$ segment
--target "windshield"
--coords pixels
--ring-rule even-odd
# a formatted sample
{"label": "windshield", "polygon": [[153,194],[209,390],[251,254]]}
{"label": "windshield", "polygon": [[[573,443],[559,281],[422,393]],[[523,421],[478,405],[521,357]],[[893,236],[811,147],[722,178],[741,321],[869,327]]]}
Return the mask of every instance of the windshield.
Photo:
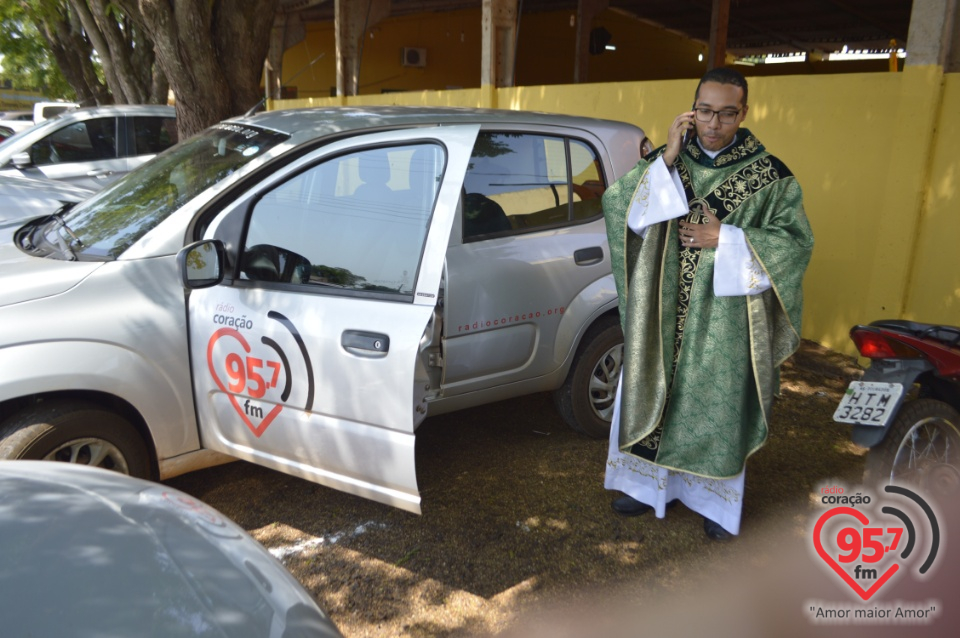
{"label": "windshield", "polygon": [[197,195],[287,139],[288,135],[254,127],[229,123],[221,123],[171,148],[73,209],[62,217],[62,226],[70,229],[64,238],[77,260],[114,260],[140,238]]}

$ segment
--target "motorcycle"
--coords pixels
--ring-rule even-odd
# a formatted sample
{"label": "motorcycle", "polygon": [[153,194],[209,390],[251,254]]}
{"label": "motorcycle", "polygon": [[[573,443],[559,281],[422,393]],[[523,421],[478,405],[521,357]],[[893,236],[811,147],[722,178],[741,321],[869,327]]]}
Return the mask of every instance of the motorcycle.
{"label": "motorcycle", "polygon": [[871,360],[861,380],[852,381],[833,415],[834,421],[853,425],[852,438],[854,443],[868,448],[864,482],[915,486],[929,494],[948,497],[960,494],[960,354],[960,328],[898,320],[884,320],[852,327],[850,336],[862,356]]}

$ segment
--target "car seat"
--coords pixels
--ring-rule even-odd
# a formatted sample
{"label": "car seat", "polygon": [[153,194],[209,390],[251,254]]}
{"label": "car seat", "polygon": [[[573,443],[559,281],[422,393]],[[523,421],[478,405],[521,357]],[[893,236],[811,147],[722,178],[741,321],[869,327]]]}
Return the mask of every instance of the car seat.
{"label": "car seat", "polygon": [[359,162],[358,167],[360,179],[364,182],[354,190],[355,198],[383,203],[389,202],[395,192],[387,185],[390,180],[391,172],[388,156],[385,151],[369,151],[358,155]]}
{"label": "car seat", "polygon": [[512,230],[512,226],[503,209],[497,202],[480,193],[466,193],[463,197],[463,235],[464,239],[475,236]]}

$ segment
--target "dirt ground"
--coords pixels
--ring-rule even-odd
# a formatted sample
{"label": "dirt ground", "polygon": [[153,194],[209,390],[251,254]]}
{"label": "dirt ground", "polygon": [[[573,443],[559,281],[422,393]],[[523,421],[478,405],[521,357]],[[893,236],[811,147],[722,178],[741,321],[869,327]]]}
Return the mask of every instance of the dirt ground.
{"label": "dirt ground", "polygon": [[602,488],[607,442],[587,439],[566,428],[546,393],[428,419],[418,432],[417,463],[424,513],[419,517],[240,461],[171,480],[169,484],[199,497],[239,523],[283,561],[296,578],[309,589],[347,637],[537,635],[530,627],[531,619],[549,617],[554,627],[542,635],[574,635],[587,609],[597,613],[616,591],[650,610],[662,594],[692,593],[702,582],[700,576],[740,565],[761,566],[785,546],[797,546],[813,509],[812,491],[829,482],[857,483],[863,471],[863,451],[849,443],[849,430],[830,419],[844,388],[861,373],[853,360],[809,342],[782,368],[782,395],[776,404],[769,443],[749,461],[741,535],[729,544],[713,543],[704,536],[701,517],[681,506],[671,510],[665,519],[618,517],[608,506],[613,495]]}

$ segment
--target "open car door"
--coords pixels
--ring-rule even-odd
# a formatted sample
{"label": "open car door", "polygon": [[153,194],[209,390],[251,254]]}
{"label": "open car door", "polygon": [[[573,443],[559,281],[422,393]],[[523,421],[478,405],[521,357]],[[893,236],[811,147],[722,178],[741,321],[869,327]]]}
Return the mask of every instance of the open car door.
{"label": "open car door", "polygon": [[228,277],[218,285],[190,292],[188,307],[194,387],[203,446],[341,490],[418,513],[421,509],[414,462],[414,431],[425,415],[425,396],[431,389],[423,350],[430,347],[445,253],[466,168],[479,127],[471,125],[382,132],[338,140],[300,158],[244,192],[212,221],[203,238],[218,239],[227,247]]}

